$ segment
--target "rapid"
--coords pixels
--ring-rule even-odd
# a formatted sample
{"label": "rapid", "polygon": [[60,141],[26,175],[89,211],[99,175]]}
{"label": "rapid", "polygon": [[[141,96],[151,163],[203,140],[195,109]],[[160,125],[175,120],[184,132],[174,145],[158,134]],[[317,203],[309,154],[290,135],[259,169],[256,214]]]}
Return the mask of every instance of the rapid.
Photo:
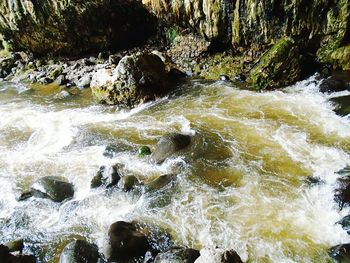
{"label": "rapid", "polygon": [[[195,80],[183,84],[171,95],[128,111],[113,106],[97,105],[88,90],[73,91],[71,96],[59,99],[60,88],[52,85],[39,86],[0,81],[0,244],[21,237],[25,242],[25,250],[38,256],[40,262],[57,262],[62,249],[68,242],[80,237],[97,244],[102,253],[106,249],[108,227],[117,220],[135,220],[164,229],[170,234],[175,244],[199,249],[210,248],[234,249],[246,262],[331,262],[327,252],[330,246],[350,242],[350,237],[336,222],[349,213],[349,209],[339,210],[333,199],[338,171],[350,164],[350,116],[337,116],[330,98],[350,94],[348,91],[326,94],[318,91],[319,81],[312,77],[282,90],[259,93],[242,89],[227,82],[206,82]],[[118,163],[124,165],[127,171],[146,183],[164,174],[172,173],[178,175],[175,184],[150,194],[127,193],[117,188],[108,189],[102,188],[90,189],[90,181],[102,165],[110,166]],[[73,183],[75,190],[74,198],[59,204],[46,199],[33,198],[20,202],[15,199],[36,180],[46,175],[63,176]],[[189,148],[159,165],[152,164],[148,157],[141,157],[136,153],[140,146],[147,145],[153,149],[161,136],[171,132],[179,132],[192,135],[193,139]],[[117,145],[119,150],[112,158],[103,154],[107,145]],[[323,184],[308,184],[309,178],[319,178]]]}

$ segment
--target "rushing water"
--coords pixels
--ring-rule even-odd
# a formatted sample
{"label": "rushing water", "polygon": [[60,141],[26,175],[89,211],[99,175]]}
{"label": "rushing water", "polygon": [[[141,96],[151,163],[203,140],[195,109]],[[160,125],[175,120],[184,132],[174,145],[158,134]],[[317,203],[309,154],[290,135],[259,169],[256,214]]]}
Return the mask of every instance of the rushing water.
{"label": "rushing water", "polygon": [[[346,209],[339,212],[333,200],[333,192],[337,176],[336,172],[350,164],[350,127],[348,118],[336,116],[328,99],[342,94],[323,94],[318,91],[318,82],[311,78],[281,91],[259,93],[239,89],[221,82],[211,83],[191,82],[171,96],[127,112],[96,104],[87,89],[64,99],[55,98],[60,89],[54,86],[34,87],[11,83],[0,82],[0,243],[24,237],[27,252],[34,252],[42,262],[56,262],[64,245],[75,238],[84,237],[98,245],[101,252],[106,250],[107,231],[110,224],[118,220],[138,220],[167,230],[176,244],[195,248],[214,247],[236,250],[243,259],[249,262],[330,262],[327,251],[330,246],[350,241],[349,237],[336,222],[349,213]],[[178,175],[177,183],[159,192],[140,196],[115,189],[90,189],[90,181],[101,165],[112,165],[116,163],[124,164],[127,171],[143,181],[149,181],[163,174],[174,173]],[[64,176],[75,185],[75,198],[60,204],[44,199],[32,198],[18,203],[15,198],[37,179],[48,175]],[[138,157],[137,148],[142,145],[154,146],[162,135],[174,131],[192,134],[194,139],[189,149],[167,160],[161,165],[152,165],[147,158]],[[117,144],[122,150],[112,159],[102,155],[107,144]],[[321,178],[326,183],[312,186],[306,183],[309,176]]]}

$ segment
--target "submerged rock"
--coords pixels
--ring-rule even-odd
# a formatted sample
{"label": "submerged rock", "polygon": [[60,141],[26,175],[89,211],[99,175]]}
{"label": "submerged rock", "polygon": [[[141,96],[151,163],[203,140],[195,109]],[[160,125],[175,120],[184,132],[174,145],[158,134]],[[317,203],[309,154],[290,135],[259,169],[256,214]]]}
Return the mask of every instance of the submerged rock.
{"label": "submerged rock", "polygon": [[99,258],[99,255],[97,246],[89,243],[87,241],[81,240],[77,240],[70,243],[66,246],[65,247],[60,257],[59,262],[60,263],[97,263]]}
{"label": "submerged rock", "polygon": [[191,141],[191,136],[182,134],[175,133],[171,133],[171,134],[166,135],[161,138],[156,146],[156,147],[151,156],[152,159],[155,163],[160,164],[167,158],[178,151],[183,149],[190,145]]}
{"label": "submerged rock", "polygon": [[232,250],[214,249],[205,248],[200,251],[200,257],[194,262],[197,263],[243,263],[243,262],[240,257],[237,253],[236,251]]}
{"label": "submerged rock", "polygon": [[151,149],[147,146],[142,146],[141,148],[140,146],[138,153],[140,157],[144,157],[151,154]]}
{"label": "submerged rock", "polygon": [[36,181],[33,185],[29,191],[22,193],[18,200],[21,201],[29,198],[33,196],[40,198],[46,198],[50,199],[55,202],[61,202],[66,199],[72,198],[74,195],[74,189],[73,185],[65,180],[65,178],[57,176],[45,176]]}
{"label": "submerged rock", "polygon": [[338,204],[340,209],[341,209],[345,206],[346,207],[350,205],[350,177],[343,177],[338,179],[338,186],[336,190],[335,191],[335,200]]}
{"label": "submerged rock", "polygon": [[173,248],[166,252],[160,253],[155,257],[154,263],[180,263],[178,262],[185,263],[192,263],[196,261],[196,260],[200,255],[199,251],[194,249],[186,248]]}
{"label": "submerged rock", "polygon": [[342,263],[346,263],[350,262],[350,243],[346,243],[348,244],[343,244],[332,247],[329,251],[329,255],[337,261],[337,262]]}
{"label": "submerged rock", "polygon": [[114,70],[108,69],[102,69],[93,75],[91,83],[92,94],[97,98],[99,102],[110,104],[115,104],[130,108],[136,106],[141,103],[153,100],[165,94],[169,91],[171,86],[167,82],[167,75],[164,64],[159,57],[153,54],[143,53],[138,53],[133,55],[123,57]]}
{"label": "submerged rock", "polygon": [[106,186],[107,187],[111,187],[119,183],[120,177],[121,179],[119,170],[120,168],[120,164],[119,166],[118,164],[111,167],[102,166],[100,167],[98,172],[97,173],[93,178],[91,182],[91,188],[96,188],[102,185]]}
{"label": "submerged rock", "polygon": [[344,80],[343,79],[332,76],[326,79],[322,80],[321,85],[320,83],[319,88],[320,92],[335,92],[342,91],[346,90],[350,88],[349,84]]}
{"label": "submerged rock", "polygon": [[146,191],[149,192],[156,191],[162,188],[163,188],[172,182],[177,179],[176,175],[170,174],[166,174],[168,175],[163,175],[154,180],[147,184],[145,186]]}
{"label": "submerged rock", "polygon": [[124,262],[133,259],[143,257],[146,253],[149,248],[150,250],[150,245],[148,241],[147,236],[137,230],[135,224],[122,221],[119,221],[114,223],[110,226],[108,234],[111,247],[111,254],[108,261],[122,261]]}
{"label": "submerged rock", "polygon": [[8,247],[8,248],[10,252],[14,252],[19,251],[17,252],[22,253],[23,247],[24,249],[24,244],[23,239],[16,239],[18,240],[14,240],[6,243],[5,246]]}
{"label": "submerged rock", "polygon": [[119,182],[118,185],[121,189],[127,192],[128,192],[136,188],[140,183],[137,177],[136,177],[132,175],[125,175],[127,176],[123,176]]}
{"label": "submerged rock", "polygon": [[345,96],[337,97],[336,97],[329,100],[335,103],[335,107],[334,111],[337,112],[335,113],[341,116],[345,116],[349,114],[350,114],[350,95]]}
{"label": "submerged rock", "polygon": [[279,88],[292,84],[298,80],[300,74],[299,55],[298,48],[293,40],[289,38],[283,38],[278,41],[260,58],[258,63],[251,71],[251,75],[250,75],[253,88],[261,90]]}
{"label": "submerged rock", "polygon": [[340,224],[344,230],[346,230],[349,235],[350,233],[350,215],[346,216],[336,223],[339,224]]}

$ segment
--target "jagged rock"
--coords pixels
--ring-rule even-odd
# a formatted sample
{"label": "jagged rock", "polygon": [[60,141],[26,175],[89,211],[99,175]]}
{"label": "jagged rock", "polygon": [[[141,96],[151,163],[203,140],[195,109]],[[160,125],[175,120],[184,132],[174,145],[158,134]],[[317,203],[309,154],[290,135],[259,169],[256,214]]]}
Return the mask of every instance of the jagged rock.
{"label": "jagged rock", "polygon": [[60,256],[59,263],[97,263],[99,258],[99,255],[97,246],[89,243],[87,241],[81,240],[76,240],[66,245],[61,255]]}
{"label": "jagged rock", "polygon": [[180,263],[178,262],[185,263],[194,263],[196,260],[200,255],[199,251],[194,249],[186,248],[172,248],[172,249],[166,252],[160,253],[155,257],[154,263]]}
{"label": "jagged rock", "polygon": [[135,224],[122,221],[119,221],[114,223],[110,226],[108,234],[111,247],[111,254],[108,261],[125,261],[137,258],[144,256],[148,249],[150,249],[150,245],[148,241],[147,236],[137,230]]}
{"label": "jagged rock", "polygon": [[329,255],[337,261],[337,262],[342,263],[346,263],[350,262],[350,243],[346,243],[348,244],[343,244],[335,246],[329,249]]}
{"label": "jagged rock", "polygon": [[167,158],[169,157],[176,152],[185,148],[191,143],[191,136],[182,134],[175,133],[171,133],[171,134],[166,135],[161,138],[156,146],[156,147],[151,156],[152,159],[155,163],[160,164]]}
{"label": "jagged rock", "polygon": [[165,66],[158,56],[152,54],[142,53],[138,53],[133,55],[123,57],[120,61],[115,69],[102,69],[93,75],[91,83],[92,92],[99,102],[110,104],[115,104],[130,108],[147,101],[155,99],[165,94],[169,91],[171,86],[167,82],[167,73],[165,70]]}
{"label": "jagged rock", "polygon": [[338,182],[338,186],[336,190],[335,191],[335,200],[338,204],[340,209],[341,209],[350,205],[350,177],[342,177],[337,180]]}
{"label": "jagged rock", "polygon": [[111,187],[119,183],[120,177],[121,179],[119,170],[120,168],[120,164],[119,166],[118,164],[111,167],[101,166],[99,170],[95,176],[93,178],[91,182],[91,188],[96,188],[102,185],[103,185],[107,187]]}
{"label": "jagged rock", "polygon": [[332,76],[325,79],[323,80],[319,86],[320,93],[321,92],[334,92],[346,90],[350,88],[349,84],[344,80],[340,78],[337,78],[333,76]]}
{"label": "jagged rock", "polygon": [[[261,90],[279,88],[292,84],[298,80],[299,80],[300,71],[299,56],[298,48],[293,40],[288,38],[282,38],[276,43],[260,58],[258,63],[251,71],[250,76],[253,88]],[[284,77],[288,74],[288,78]]]}
{"label": "jagged rock", "polygon": [[339,224],[340,224],[344,230],[346,230],[349,235],[350,233],[350,215],[348,215],[346,216],[336,223]]}

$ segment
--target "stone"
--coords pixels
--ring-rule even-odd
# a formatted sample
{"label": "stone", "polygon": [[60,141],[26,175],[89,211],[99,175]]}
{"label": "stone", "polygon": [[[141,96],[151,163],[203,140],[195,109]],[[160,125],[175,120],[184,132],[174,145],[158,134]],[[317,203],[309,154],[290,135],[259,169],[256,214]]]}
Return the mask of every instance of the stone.
{"label": "stone", "polygon": [[61,202],[74,196],[74,190],[73,185],[65,180],[64,178],[56,176],[46,176],[41,178],[36,182],[32,185],[31,191],[35,197],[44,198],[48,198],[55,202]]}
{"label": "stone", "polygon": [[66,84],[67,83],[67,79],[66,79],[65,75],[60,75],[56,78],[55,82],[57,85],[62,86]]}
{"label": "stone", "polygon": [[197,263],[243,263],[242,259],[240,257],[237,253],[236,251],[232,250],[214,249],[210,248],[205,248],[200,251],[200,257],[194,262]]}
{"label": "stone", "polygon": [[59,263],[97,263],[99,259],[99,255],[97,246],[89,243],[87,241],[83,240],[76,240],[66,245],[61,255],[60,256]]}
{"label": "stone", "polygon": [[343,91],[349,89],[350,87],[349,85],[345,80],[331,76],[326,79],[323,80],[319,86],[320,93],[321,92],[334,92]]}
{"label": "stone", "polygon": [[350,215],[348,215],[346,216],[336,223],[339,224],[340,224],[344,230],[346,230],[349,235],[350,233]]}
{"label": "stone", "polygon": [[155,191],[159,190],[163,188],[175,180],[176,180],[177,176],[172,174],[166,174],[168,175],[163,175],[154,180],[147,184],[145,186],[146,191],[149,192]]}
{"label": "stone", "polygon": [[335,107],[334,109],[335,113],[341,116],[345,116],[349,114],[350,114],[350,95],[345,95],[347,96],[335,97],[330,99],[330,101],[334,103]]}
{"label": "stone", "polygon": [[130,108],[134,107],[141,103],[153,100],[167,93],[171,89],[167,82],[167,75],[164,63],[155,54],[142,53],[138,53],[133,55],[123,57],[120,61],[115,69],[102,69],[100,70],[92,76],[91,87],[92,93],[99,102],[108,104],[124,106]]}
{"label": "stone", "polygon": [[269,90],[273,89],[280,88],[290,85],[299,80],[300,75],[300,71],[299,54],[298,48],[293,40],[289,38],[283,38],[278,41],[261,57],[256,65],[252,69],[250,73],[250,80],[252,87],[257,90]]}
{"label": "stone", "polygon": [[146,235],[138,231],[134,223],[132,223],[121,221],[117,221],[111,225],[108,232],[111,249],[111,254],[108,260],[111,261],[121,261],[123,262],[137,258],[143,257],[150,248],[150,244],[149,243]]}
{"label": "stone", "polygon": [[0,257],[1,263],[36,263],[36,258],[32,255],[15,255],[11,254],[9,249],[7,246],[3,245],[0,244]]}
{"label": "stone", "polygon": [[135,176],[131,175],[125,175],[127,176],[123,176],[119,182],[118,185],[121,189],[127,192],[128,192],[134,189],[140,184],[139,180]]}
{"label": "stone", "polygon": [[345,176],[337,179],[338,184],[336,189],[335,192],[335,200],[338,204],[340,209],[341,209],[344,207],[348,207],[350,204],[350,177]]}
{"label": "stone", "polygon": [[191,136],[177,133],[172,133],[162,137],[157,144],[156,147],[151,156],[151,158],[155,163],[160,164],[167,158],[169,157],[178,151],[183,149],[190,145],[191,141]]}
{"label": "stone", "polygon": [[91,76],[92,75],[88,74],[86,75],[85,75],[78,80],[77,84],[76,84],[79,89],[82,89],[90,86],[91,80]]}
{"label": "stone", "polygon": [[151,154],[151,149],[147,146],[141,146],[138,151],[138,153],[140,157],[144,157]]}
{"label": "stone", "polygon": [[196,260],[200,255],[199,251],[194,249],[186,248],[173,248],[166,252],[160,253],[155,257],[154,263],[194,263]]}
{"label": "stone", "polygon": [[106,186],[107,188],[110,187],[117,185],[121,177],[120,176],[120,171],[121,166],[119,164],[110,167],[102,166],[100,167],[98,172],[97,173],[93,178],[91,182],[91,188],[96,188],[102,185]]}
{"label": "stone", "polygon": [[329,251],[329,255],[338,262],[341,263],[346,263],[350,262],[350,243],[346,243],[348,244],[341,244],[330,248]]}
{"label": "stone", "polygon": [[65,90],[63,90],[58,93],[54,95],[54,99],[61,100],[72,96],[72,94]]}
{"label": "stone", "polygon": [[24,244],[23,239],[19,239],[11,241],[10,241],[5,244],[6,248],[7,246],[10,252],[14,252],[19,251],[17,252],[22,253],[24,246]]}

